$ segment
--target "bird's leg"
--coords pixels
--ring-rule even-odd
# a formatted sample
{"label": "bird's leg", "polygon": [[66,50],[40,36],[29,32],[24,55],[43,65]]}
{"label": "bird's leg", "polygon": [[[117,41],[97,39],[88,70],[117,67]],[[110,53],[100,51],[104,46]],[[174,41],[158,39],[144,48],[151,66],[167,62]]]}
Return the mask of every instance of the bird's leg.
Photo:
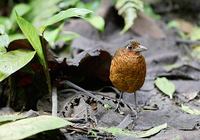
{"label": "bird's leg", "polygon": [[135,108],[137,108],[137,102],[136,93],[135,91],[134,96]]}
{"label": "bird's leg", "polygon": [[123,98],[123,92],[120,92],[120,96],[118,101],[117,106],[115,110],[119,110],[119,104]]}
{"label": "bird's leg", "polygon": [[136,92],[135,91],[134,96],[135,108],[136,112],[139,112],[140,108],[139,110],[137,102]]}

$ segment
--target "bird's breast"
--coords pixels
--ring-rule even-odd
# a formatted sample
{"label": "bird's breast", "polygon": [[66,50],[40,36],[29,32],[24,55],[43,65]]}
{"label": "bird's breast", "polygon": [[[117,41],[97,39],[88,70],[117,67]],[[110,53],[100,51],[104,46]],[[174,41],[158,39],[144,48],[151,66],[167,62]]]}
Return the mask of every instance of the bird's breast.
{"label": "bird's breast", "polygon": [[121,54],[121,55],[114,56],[114,57],[111,63],[110,72],[110,79],[113,85],[118,89],[125,92],[134,92],[142,87],[143,84],[145,79],[146,71],[146,65],[144,57],[141,55],[130,54],[126,53],[126,55]]}

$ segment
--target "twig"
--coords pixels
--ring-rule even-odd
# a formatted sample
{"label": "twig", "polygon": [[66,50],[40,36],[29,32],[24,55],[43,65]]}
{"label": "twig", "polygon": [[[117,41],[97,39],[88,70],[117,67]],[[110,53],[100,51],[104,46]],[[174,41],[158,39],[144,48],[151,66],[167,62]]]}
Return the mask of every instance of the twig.
{"label": "twig", "polygon": [[57,116],[57,109],[58,111],[57,104],[58,106],[57,97],[57,88],[55,87],[53,87],[52,92],[52,116]]}
{"label": "twig", "polygon": [[[92,98],[96,100],[104,105],[109,104],[110,105],[110,104],[100,98],[99,98],[96,96],[92,94],[86,90],[78,86],[71,82],[66,80],[66,81],[61,82],[61,84],[65,84],[76,89],[80,91],[83,91],[81,92],[77,92],[83,94]],[[115,106],[113,106],[111,105],[113,107]]]}

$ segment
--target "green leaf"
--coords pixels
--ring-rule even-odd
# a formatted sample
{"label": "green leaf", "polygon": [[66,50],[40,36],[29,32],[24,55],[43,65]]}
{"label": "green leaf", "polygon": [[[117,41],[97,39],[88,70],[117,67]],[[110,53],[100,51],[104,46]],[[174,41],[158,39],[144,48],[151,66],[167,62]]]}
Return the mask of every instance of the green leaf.
{"label": "green leaf", "polygon": [[10,42],[14,41],[15,40],[21,39],[25,39],[25,36],[23,34],[19,33],[17,33],[9,35]]}
{"label": "green leaf", "polygon": [[100,16],[91,15],[90,17],[83,18],[87,21],[97,29],[100,31],[103,31],[104,29],[105,23],[104,19]]}
{"label": "green leaf", "polygon": [[62,9],[65,9],[71,7],[75,7],[76,5],[80,0],[68,0],[66,1],[61,1],[63,2],[59,3],[59,7]]}
{"label": "green leaf", "polygon": [[200,40],[200,27],[195,27],[192,31],[190,35],[189,36],[190,40],[195,41]]}
{"label": "green leaf", "polygon": [[11,20],[14,21],[15,21],[15,12],[17,12],[19,16],[22,16],[29,12],[31,9],[31,7],[27,4],[22,3],[15,5],[15,6],[12,10],[10,17]]}
{"label": "green leaf", "polygon": [[0,15],[0,25],[3,25],[5,27],[6,31],[9,31],[11,29],[12,25],[12,21],[7,17],[1,17]]}
{"label": "green leaf", "polygon": [[40,116],[36,117],[19,120],[15,122],[8,123],[0,126],[0,139],[3,140],[14,140],[23,139],[39,133],[42,132],[50,130],[58,129],[72,124],[72,123],[58,117],[48,116]]}
{"label": "green leaf", "polygon": [[0,55],[5,54],[7,51],[5,47],[0,46]]}
{"label": "green leaf", "polygon": [[137,16],[137,11],[143,11],[144,8],[143,3],[141,0],[117,0],[116,4],[115,5],[116,9],[118,10],[118,14],[122,16],[124,19],[125,24],[123,30],[122,29],[121,33],[127,32],[125,31],[129,31],[127,30],[132,27]]}
{"label": "green leaf", "polygon": [[45,31],[44,33],[44,37],[48,42],[50,45],[50,46],[54,46],[57,38],[58,38],[59,35],[61,31],[61,28],[56,28],[55,30],[49,31]]}
{"label": "green leaf", "polygon": [[40,29],[41,32],[43,32],[47,27],[63,20],[68,18],[75,17],[83,17],[90,13],[92,13],[92,11],[86,9],[80,8],[70,8],[70,9],[62,11],[52,17],[48,19],[45,23]]}
{"label": "green leaf", "polygon": [[173,95],[175,91],[175,85],[170,81],[164,77],[162,78],[158,78],[155,80],[155,84],[162,92],[170,97],[171,100],[173,97]]}
{"label": "green leaf", "polygon": [[130,29],[134,23],[134,18],[135,20],[137,16],[136,11],[135,9],[129,8],[128,10],[127,8],[125,15],[124,13],[124,17],[125,25],[121,32],[122,33],[126,33],[124,32],[128,31],[129,27]]}
{"label": "green leaf", "polygon": [[7,47],[9,44],[9,36],[6,34],[2,34],[4,35],[0,35],[0,46],[5,47]]}
{"label": "green leaf", "polygon": [[87,2],[84,2],[79,0],[78,3],[76,3],[75,7],[78,8],[83,8],[88,9],[92,11],[94,11],[98,10],[99,6],[100,6],[101,2],[100,0],[95,0]]}
{"label": "green leaf", "polygon": [[71,41],[76,38],[80,37],[80,35],[74,32],[68,31],[66,31],[61,34],[59,36],[56,41],[59,41],[57,42],[62,41],[67,42]]}
{"label": "green leaf", "polygon": [[109,133],[111,133],[115,136],[129,136],[137,138],[142,138],[151,136],[156,134],[162,130],[166,128],[167,128],[167,124],[166,123],[161,125],[160,125],[145,131],[131,131],[115,127],[105,128],[106,127],[101,127],[100,129]]}
{"label": "green leaf", "polygon": [[155,13],[153,9],[150,5],[151,4],[144,4],[144,13],[149,16],[157,20],[161,19],[161,16]]}
{"label": "green leaf", "polygon": [[13,114],[11,115],[1,115],[0,118],[0,124],[7,122],[14,121],[28,117],[25,115]]}
{"label": "green leaf", "polygon": [[200,46],[194,46],[193,50],[192,51],[192,56],[195,58],[200,59]]}
{"label": "green leaf", "polygon": [[40,62],[46,70],[47,68],[47,62],[46,62],[42,46],[40,40],[39,36],[36,29],[33,25],[23,18],[19,16],[16,14],[17,19],[16,17],[16,19],[19,26],[23,33],[30,43],[37,53],[37,54],[39,57]]}
{"label": "green leaf", "polygon": [[188,106],[186,106],[182,104],[181,107],[182,111],[186,112],[192,115],[200,115],[200,110],[195,109]]}
{"label": "green leaf", "polygon": [[179,29],[180,27],[180,25],[177,20],[171,20],[167,25],[168,28],[175,28]]}
{"label": "green leaf", "polygon": [[4,25],[0,24],[0,35],[5,34],[5,26]]}
{"label": "green leaf", "polygon": [[26,65],[27,63],[31,61],[35,54],[35,51],[23,50],[13,50],[15,51],[10,51],[1,55],[0,56],[0,82],[2,81],[13,73],[15,72]]}
{"label": "green leaf", "polygon": [[[31,12],[27,15],[28,19],[31,19],[31,23],[37,27],[39,27],[45,23],[48,18],[53,16],[55,14],[59,12],[60,10],[59,3],[63,0],[48,0],[48,2],[47,2],[43,0],[31,0],[29,4],[32,8]],[[42,8],[42,13],[41,11]]]}

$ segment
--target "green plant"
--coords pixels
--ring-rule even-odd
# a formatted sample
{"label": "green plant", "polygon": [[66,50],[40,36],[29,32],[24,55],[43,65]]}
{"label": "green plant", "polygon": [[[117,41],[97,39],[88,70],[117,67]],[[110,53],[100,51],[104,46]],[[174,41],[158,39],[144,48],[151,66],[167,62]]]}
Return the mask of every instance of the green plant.
{"label": "green plant", "polygon": [[[5,27],[5,31],[9,36],[9,40],[12,41],[18,39],[23,39],[24,35],[20,33],[17,33],[18,27],[15,18],[15,12],[17,12],[19,16],[21,16],[26,19],[37,28],[42,27],[40,26],[45,25],[46,21],[55,14],[70,8],[83,8],[88,9],[92,11],[95,11],[98,7],[100,3],[100,0],[90,1],[92,2],[86,3],[85,3],[79,0],[49,0],[48,2],[39,0],[30,0],[29,3],[23,3],[15,4],[12,10],[11,9],[11,14],[6,17],[7,16],[0,16],[0,29],[2,25],[4,29]],[[83,18],[100,31],[104,31],[104,23],[105,25],[103,18],[94,14],[90,15],[88,15],[80,18]],[[54,32],[54,30],[55,30],[59,31],[57,35],[55,34],[54,38],[53,39],[55,40],[48,40],[54,45],[59,40],[62,41],[66,41],[66,37],[69,42],[68,37],[70,34],[63,34],[61,38],[60,36],[58,35],[62,33],[61,30],[56,30],[59,28],[60,24],[56,24],[47,30],[50,32]],[[73,33],[72,35],[72,39],[75,37]],[[54,46],[52,46],[50,47],[54,48]],[[45,35],[45,39],[47,39],[46,37]],[[42,8],[42,13],[41,11]],[[50,39],[52,38],[47,38]]]}
{"label": "green plant", "polygon": [[[29,22],[17,14],[16,15],[16,19],[17,23],[22,31],[24,35],[28,40],[36,52],[42,66],[43,66],[44,72],[46,76],[49,91],[51,94],[51,84],[48,65],[46,58],[46,53],[44,49],[43,43],[40,40],[40,35],[44,35],[45,30],[47,27],[59,22],[63,21],[68,18],[75,17],[84,17],[88,14],[92,13],[92,11],[86,9],[80,8],[73,8],[66,10],[62,11],[48,19],[46,23],[40,27],[41,31],[40,33],[38,29]],[[32,59],[35,54],[34,51],[30,51],[30,53],[24,53],[24,50],[14,50],[16,51],[5,52],[0,55],[1,60],[0,71],[0,81],[2,81],[13,73],[15,72],[27,64]],[[28,59],[24,60],[24,56],[25,54]],[[13,61],[8,60],[10,59],[11,57]],[[16,60],[19,60],[17,61],[17,66],[16,64]]]}
{"label": "green plant", "polygon": [[125,24],[123,29],[121,33],[123,33],[127,31],[128,31],[129,27],[130,29],[131,27],[134,23],[134,21],[137,17],[137,12],[139,11],[143,11],[144,8],[143,3],[141,0],[117,0],[115,6],[115,8],[118,10],[118,14],[122,16],[124,19]]}

